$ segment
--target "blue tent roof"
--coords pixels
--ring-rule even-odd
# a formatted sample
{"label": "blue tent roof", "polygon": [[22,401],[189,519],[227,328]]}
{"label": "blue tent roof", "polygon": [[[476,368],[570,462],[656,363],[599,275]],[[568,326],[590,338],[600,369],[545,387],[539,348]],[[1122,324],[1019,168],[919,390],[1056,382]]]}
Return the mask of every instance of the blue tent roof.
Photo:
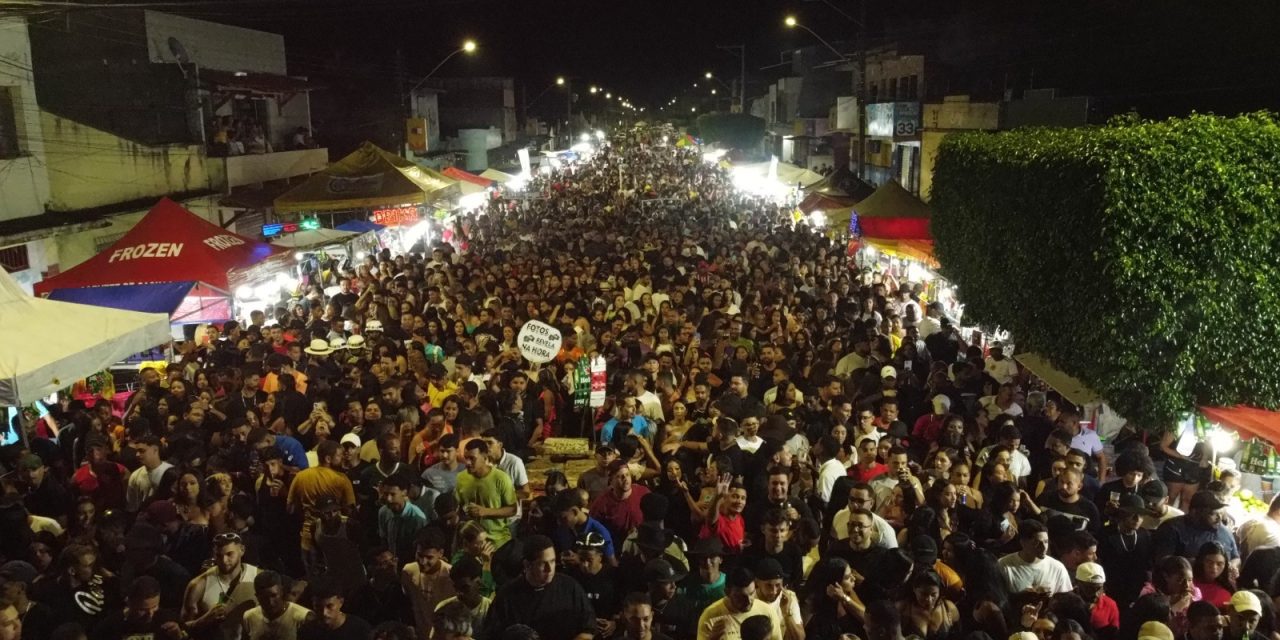
{"label": "blue tent roof", "polygon": [[161,313],[171,315],[181,304],[196,283],[191,281],[181,282],[60,289],[56,289],[49,294],[48,298],[53,300],[135,311]]}
{"label": "blue tent roof", "polygon": [[346,231],[360,233],[371,231],[378,231],[384,229],[384,226],[365,220],[351,220],[336,226],[335,229],[342,231]]}

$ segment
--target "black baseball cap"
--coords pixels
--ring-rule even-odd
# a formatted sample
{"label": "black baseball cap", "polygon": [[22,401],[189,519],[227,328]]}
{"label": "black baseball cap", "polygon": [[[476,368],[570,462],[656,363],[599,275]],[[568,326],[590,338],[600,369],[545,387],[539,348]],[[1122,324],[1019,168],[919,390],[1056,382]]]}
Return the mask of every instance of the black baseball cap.
{"label": "black baseball cap", "polygon": [[645,582],[671,583],[677,582],[684,578],[686,573],[676,570],[672,563],[663,558],[659,558],[649,561],[645,566],[643,571]]}

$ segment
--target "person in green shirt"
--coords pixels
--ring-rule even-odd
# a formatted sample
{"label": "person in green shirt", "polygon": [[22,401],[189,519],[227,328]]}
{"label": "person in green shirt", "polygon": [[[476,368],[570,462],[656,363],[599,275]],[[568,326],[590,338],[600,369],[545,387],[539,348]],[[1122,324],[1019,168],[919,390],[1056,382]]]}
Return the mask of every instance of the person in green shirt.
{"label": "person in green shirt", "polygon": [[467,443],[464,456],[466,470],[459,474],[455,492],[463,513],[467,518],[477,523],[484,529],[495,549],[502,547],[511,539],[511,533],[506,520],[516,514],[517,502],[514,484],[509,476],[499,468],[494,467],[489,458],[489,445],[484,439],[474,439]]}

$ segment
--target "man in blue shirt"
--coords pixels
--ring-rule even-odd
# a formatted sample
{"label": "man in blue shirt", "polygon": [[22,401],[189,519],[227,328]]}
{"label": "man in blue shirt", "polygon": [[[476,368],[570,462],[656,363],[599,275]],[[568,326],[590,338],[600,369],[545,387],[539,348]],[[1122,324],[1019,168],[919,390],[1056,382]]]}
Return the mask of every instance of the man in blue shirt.
{"label": "man in blue shirt", "polygon": [[[639,401],[634,396],[627,396],[620,401],[618,407],[618,416],[603,423],[601,434],[601,442],[608,443],[613,443],[615,435],[615,429],[622,424],[631,424],[630,433],[652,441],[653,436],[651,423],[645,418],[639,414]],[[619,439],[626,434],[619,433]]]}
{"label": "man in blue shirt", "polygon": [[1226,506],[1211,491],[1201,490],[1194,494],[1188,512],[1184,515],[1173,518],[1160,525],[1153,536],[1153,557],[1160,558],[1169,555],[1178,555],[1194,561],[1202,545],[1207,542],[1217,542],[1226,550],[1227,558],[1232,565],[1238,567],[1240,560],[1237,544],[1229,530],[1222,524],[1219,510]]}
{"label": "man in blue shirt", "polygon": [[299,441],[288,435],[273,433],[265,429],[259,428],[251,432],[247,439],[257,449],[273,446],[280,451],[285,465],[300,470],[307,469],[309,465],[305,449]]}
{"label": "man in blue shirt", "polygon": [[604,559],[608,564],[616,566],[617,562],[613,540],[606,527],[589,515],[587,506],[582,499],[580,490],[566,490],[557,493],[552,502],[551,509],[558,523],[551,535],[558,554],[563,557],[566,552],[573,553],[575,542],[588,533],[598,533],[604,541],[602,551]]}
{"label": "man in blue shirt", "polygon": [[409,500],[410,480],[406,474],[393,474],[383,479],[379,487],[383,504],[378,513],[378,532],[381,542],[396,553],[398,558],[415,558],[415,540],[419,531],[427,525],[427,520],[423,511]]}

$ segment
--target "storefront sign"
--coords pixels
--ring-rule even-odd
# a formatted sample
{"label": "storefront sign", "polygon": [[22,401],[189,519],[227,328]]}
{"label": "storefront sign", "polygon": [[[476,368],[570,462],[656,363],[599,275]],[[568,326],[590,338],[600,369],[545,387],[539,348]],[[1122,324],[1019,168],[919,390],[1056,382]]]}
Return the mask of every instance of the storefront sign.
{"label": "storefront sign", "polygon": [[318,218],[309,218],[303,220],[299,223],[290,222],[286,223],[276,223],[264,224],[262,228],[262,235],[267,238],[274,237],[283,234],[290,234],[302,230],[314,230],[322,227]]}
{"label": "storefront sign", "polygon": [[523,357],[533,363],[540,364],[548,362],[556,358],[561,348],[562,342],[562,336],[556,328],[536,320],[530,320],[522,328],[517,337],[517,344]]}
{"label": "storefront sign", "polygon": [[406,206],[404,207],[396,207],[385,209],[380,209],[372,211],[370,216],[370,220],[375,223],[380,225],[389,227],[394,226],[405,226],[417,223],[421,218],[421,214],[420,207],[414,206]]}

